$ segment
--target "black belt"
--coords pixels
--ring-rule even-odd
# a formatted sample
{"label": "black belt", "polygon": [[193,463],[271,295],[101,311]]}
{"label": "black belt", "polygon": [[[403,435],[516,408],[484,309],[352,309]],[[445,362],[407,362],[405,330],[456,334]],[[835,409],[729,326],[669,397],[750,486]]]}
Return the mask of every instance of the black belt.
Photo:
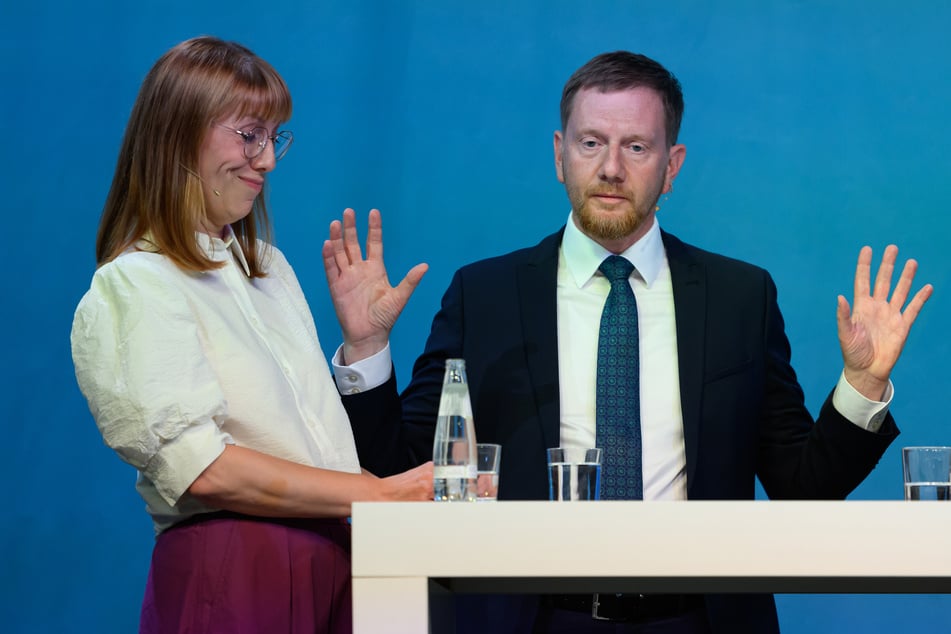
{"label": "black belt", "polygon": [[702,608],[704,604],[702,595],[642,594],[612,594],[597,593],[592,595],[550,595],[543,597],[543,604],[547,604],[552,609],[559,609],[590,614],[592,619],[623,622],[640,622],[683,615]]}

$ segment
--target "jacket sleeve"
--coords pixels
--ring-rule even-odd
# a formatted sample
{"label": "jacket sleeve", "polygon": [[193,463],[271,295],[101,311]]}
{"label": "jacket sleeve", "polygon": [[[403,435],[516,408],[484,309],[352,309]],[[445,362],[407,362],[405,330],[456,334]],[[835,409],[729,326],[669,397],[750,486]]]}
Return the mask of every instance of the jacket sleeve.
{"label": "jacket sleeve", "polygon": [[831,395],[827,398],[814,424],[803,403],[802,391],[790,364],[790,351],[776,297],[775,286],[767,274],[765,301],[766,377],[765,396],[761,422],[757,473],[766,493],[773,499],[843,499],[866,478],[899,432],[890,413],[878,432],[870,432],[849,421],[833,408]]}

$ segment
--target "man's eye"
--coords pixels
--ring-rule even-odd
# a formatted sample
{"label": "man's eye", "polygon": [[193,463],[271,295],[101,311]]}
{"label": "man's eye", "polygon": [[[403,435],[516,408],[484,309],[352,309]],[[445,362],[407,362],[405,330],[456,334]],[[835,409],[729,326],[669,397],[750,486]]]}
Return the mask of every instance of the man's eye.
{"label": "man's eye", "polygon": [[582,140],[581,143],[582,147],[591,149],[596,148],[598,144],[597,141],[589,139],[585,139],[587,140]]}
{"label": "man's eye", "polygon": [[646,148],[643,145],[635,143],[630,146],[631,151],[635,153],[640,153],[644,152]]}

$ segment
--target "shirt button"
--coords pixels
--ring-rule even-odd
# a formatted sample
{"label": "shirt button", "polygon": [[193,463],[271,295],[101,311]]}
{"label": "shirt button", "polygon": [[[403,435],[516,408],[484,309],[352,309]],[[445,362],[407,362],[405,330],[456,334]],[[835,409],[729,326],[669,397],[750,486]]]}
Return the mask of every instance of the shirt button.
{"label": "shirt button", "polygon": [[350,394],[356,394],[360,393],[360,389],[355,387],[353,387],[347,392]]}
{"label": "shirt button", "polygon": [[354,374],[350,374],[345,377],[348,382],[352,383],[356,383],[358,380],[358,376]]}

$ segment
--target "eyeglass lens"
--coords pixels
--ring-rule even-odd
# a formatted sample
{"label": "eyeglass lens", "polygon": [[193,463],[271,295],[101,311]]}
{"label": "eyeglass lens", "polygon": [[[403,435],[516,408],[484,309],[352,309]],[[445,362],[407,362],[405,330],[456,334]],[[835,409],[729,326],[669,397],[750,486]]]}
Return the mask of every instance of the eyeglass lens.
{"label": "eyeglass lens", "polygon": [[288,131],[283,131],[278,133],[273,137],[269,137],[268,130],[262,127],[256,127],[244,134],[245,142],[244,150],[247,158],[252,159],[260,155],[264,150],[269,138],[273,142],[274,150],[275,160],[280,160],[286,153],[290,145],[293,138],[292,134]]}

